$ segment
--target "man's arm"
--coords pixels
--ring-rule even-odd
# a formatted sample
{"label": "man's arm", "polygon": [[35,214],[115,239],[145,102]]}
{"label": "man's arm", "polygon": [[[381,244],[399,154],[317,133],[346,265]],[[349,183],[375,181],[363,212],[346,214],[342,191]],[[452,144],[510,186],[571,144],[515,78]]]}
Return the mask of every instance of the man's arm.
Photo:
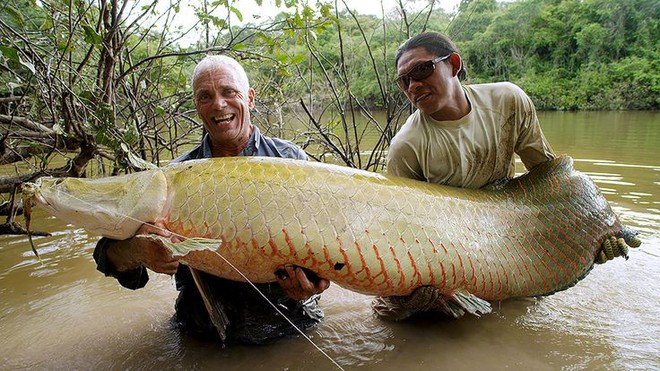
{"label": "man's arm", "polygon": [[[119,283],[126,288],[137,289],[144,287],[148,281],[147,268],[157,273],[174,274],[178,267],[178,258],[172,257],[170,251],[160,243],[153,240],[138,237],[134,237],[126,240],[115,240],[103,238],[98,242],[94,254],[94,258],[97,263],[97,269],[107,276],[112,276],[118,279]],[[137,234],[146,234],[153,233],[172,238],[169,232],[160,227],[145,224],[139,229]]]}
{"label": "man's arm", "polygon": [[103,273],[107,276],[111,276],[117,279],[122,286],[133,290],[141,288],[145,286],[149,278],[145,267],[138,267],[132,270],[118,271],[108,259],[108,250],[114,242],[120,243],[125,241],[119,241],[103,238],[98,241],[93,254],[94,259],[97,265],[97,270]]}
{"label": "man's arm", "polygon": [[541,163],[556,158],[548,142],[544,136],[540,125],[535,107],[531,99],[520,89],[521,101],[518,111],[520,118],[519,134],[516,143],[515,151],[520,157],[526,168],[529,170]]}
{"label": "man's arm", "polygon": [[141,267],[145,267],[157,273],[170,274],[175,274],[178,267],[178,260],[172,256],[169,250],[160,243],[155,241],[138,237],[134,237],[123,241],[110,240],[106,253],[108,263],[112,266],[115,271],[122,272],[133,271]]}
{"label": "man's arm", "polygon": [[391,175],[424,181],[426,181],[426,179],[422,172],[418,157],[412,147],[406,143],[401,143],[401,144],[393,142],[388,152],[386,168],[387,173]]}

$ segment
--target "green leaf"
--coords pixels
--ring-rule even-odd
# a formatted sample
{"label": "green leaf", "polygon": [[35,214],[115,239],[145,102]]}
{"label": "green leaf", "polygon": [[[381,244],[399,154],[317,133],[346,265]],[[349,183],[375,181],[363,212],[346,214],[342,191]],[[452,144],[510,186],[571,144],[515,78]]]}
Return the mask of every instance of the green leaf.
{"label": "green leaf", "polygon": [[130,122],[126,124],[126,127],[123,131],[123,138],[124,142],[130,144],[130,145],[134,145],[139,141],[139,137],[138,130],[134,122]]}
{"label": "green leaf", "polygon": [[0,52],[6,59],[11,60],[19,63],[19,59],[18,50],[14,48],[5,46],[0,46]]}
{"label": "green leaf", "polygon": [[236,43],[231,47],[233,51],[234,50],[238,51],[242,50],[246,50],[248,47],[249,46],[243,43]]}
{"label": "green leaf", "polygon": [[325,18],[331,17],[332,15],[331,11],[333,10],[332,6],[331,6],[328,4],[323,4],[320,9],[320,11],[321,15]]}
{"label": "green leaf", "polygon": [[236,8],[232,6],[230,9],[237,17],[240,22],[244,21],[243,20],[243,17],[241,12]]}
{"label": "green leaf", "polygon": [[21,13],[13,7],[10,5],[5,5],[2,10],[6,13],[10,15],[12,19],[16,22],[16,25],[20,27],[24,26],[24,19]]}
{"label": "green leaf", "polygon": [[98,131],[95,136],[95,140],[98,144],[105,145],[111,147],[112,147],[113,142],[108,137],[104,131]]}
{"label": "green leaf", "polygon": [[284,76],[285,77],[291,77],[292,75],[288,70],[288,69],[283,67],[278,69],[280,74]]}
{"label": "green leaf", "polygon": [[258,6],[262,6],[263,2],[263,0],[255,0],[255,2]]}
{"label": "green leaf", "polygon": [[83,25],[83,28],[85,32],[85,36],[84,40],[88,43],[90,44],[97,45],[101,44],[103,41],[102,37],[91,27],[88,25]]}
{"label": "green leaf", "polygon": [[216,26],[221,28],[225,28],[226,26],[226,21],[222,19],[215,17],[212,18],[212,23]]}
{"label": "green leaf", "polygon": [[291,58],[291,62],[295,64],[305,61],[307,57],[305,54],[296,54]]}
{"label": "green leaf", "polygon": [[68,53],[73,51],[73,45],[70,43],[65,42],[67,41],[62,41],[58,43],[57,48],[61,53]]}
{"label": "green leaf", "polygon": [[54,25],[51,19],[49,18],[45,20],[44,21],[40,27],[40,30],[45,31],[45,30],[49,30],[54,27]]}

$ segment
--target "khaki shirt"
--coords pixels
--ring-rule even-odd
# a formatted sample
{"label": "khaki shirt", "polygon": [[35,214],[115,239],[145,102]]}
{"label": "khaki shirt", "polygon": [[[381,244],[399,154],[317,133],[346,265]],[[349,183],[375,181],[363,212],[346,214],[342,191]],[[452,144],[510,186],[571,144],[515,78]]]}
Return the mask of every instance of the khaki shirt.
{"label": "khaki shirt", "polygon": [[437,121],[418,110],[411,115],[391,142],[387,163],[387,170],[389,174],[435,183],[468,188],[479,188],[500,179],[514,177],[515,165],[514,153],[519,155],[526,168],[530,169],[540,163],[555,157],[541,130],[534,105],[529,97],[517,86],[511,83],[500,83],[467,85],[463,87],[472,110],[461,119],[454,121]]}

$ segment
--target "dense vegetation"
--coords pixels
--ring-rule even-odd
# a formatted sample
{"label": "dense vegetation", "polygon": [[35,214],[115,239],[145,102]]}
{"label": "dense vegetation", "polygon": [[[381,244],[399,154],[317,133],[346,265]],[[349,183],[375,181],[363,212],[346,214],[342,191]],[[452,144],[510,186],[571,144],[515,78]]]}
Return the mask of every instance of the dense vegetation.
{"label": "dense vegetation", "polygon": [[[531,0],[497,4],[494,0],[476,0],[462,6],[462,10],[449,31],[461,46],[472,69],[475,81],[511,80],[517,83],[533,97],[538,108],[546,110],[623,110],[658,109],[660,102],[660,0],[552,0]],[[465,26],[452,27],[463,23],[464,19]]]}
{"label": "dense vegetation", "polygon": [[[440,31],[454,38],[466,62],[473,83],[509,80],[523,87],[542,110],[655,110],[660,106],[660,0],[465,0],[450,13],[428,0],[400,0],[396,9],[383,9],[380,16],[362,15],[336,9],[337,2],[308,4],[298,0],[275,0],[284,10],[275,18],[259,23],[236,24],[245,17],[237,2],[229,0],[199,1],[192,15],[182,13],[183,2],[173,2],[168,8],[157,8],[155,2],[132,2],[120,0],[75,1],[49,0],[8,0],[0,5],[0,161],[0,192],[10,192],[16,184],[47,174],[58,176],[93,176],[88,165],[94,164],[94,172],[109,173],[135,170],[146,166],[142,159],[161,164],[198,141],[200,130],[190,97],[190,76],[193,66],[204,54],[226,52],[243,61],[259,101],[254,117],[265,132],[296,141],[316,160],[340,162],[350,166],[376,170],[382,168],[382,159],[390,140],[411,109],[394,82],[393,55],[398,45],[410,36],[424,30]],[[377,132],[381,139],[365,147],[363,136],[369,130]],[[373,110],[385,112],[385,119],[374,119]],[[368,119],[367,127],[357,122]]]}

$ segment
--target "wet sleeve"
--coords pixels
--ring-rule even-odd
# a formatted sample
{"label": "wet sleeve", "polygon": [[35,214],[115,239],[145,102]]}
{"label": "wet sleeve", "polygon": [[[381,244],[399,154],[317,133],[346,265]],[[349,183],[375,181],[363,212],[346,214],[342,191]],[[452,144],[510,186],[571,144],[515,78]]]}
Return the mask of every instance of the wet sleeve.
{"label": "wet sleeve", "polygon": [[518,139],[517,138],[515,151],[520,157],[525,166],[529,170],[541,163],[555,158],[555,155],[543,134],[534,105],[530,98],[521,90],[520,95],[521,100],[517,109],[520,116],[519,123],[520,123]]}
{"label": "wet sleeve", "polygon": [[93,255],[95,261],[97,265],[97,270],[103,273],[107,276],[111,276],[117,279],[122,286],[133,290],[141,288],[145,286],[149,279],[147,271],[145,267],[141,267],[134,270],[123,272],[119,272],[114,270],[107,260],[107,249],[109,246],[110,239],[106,238],[101,238],[96,245]]}

